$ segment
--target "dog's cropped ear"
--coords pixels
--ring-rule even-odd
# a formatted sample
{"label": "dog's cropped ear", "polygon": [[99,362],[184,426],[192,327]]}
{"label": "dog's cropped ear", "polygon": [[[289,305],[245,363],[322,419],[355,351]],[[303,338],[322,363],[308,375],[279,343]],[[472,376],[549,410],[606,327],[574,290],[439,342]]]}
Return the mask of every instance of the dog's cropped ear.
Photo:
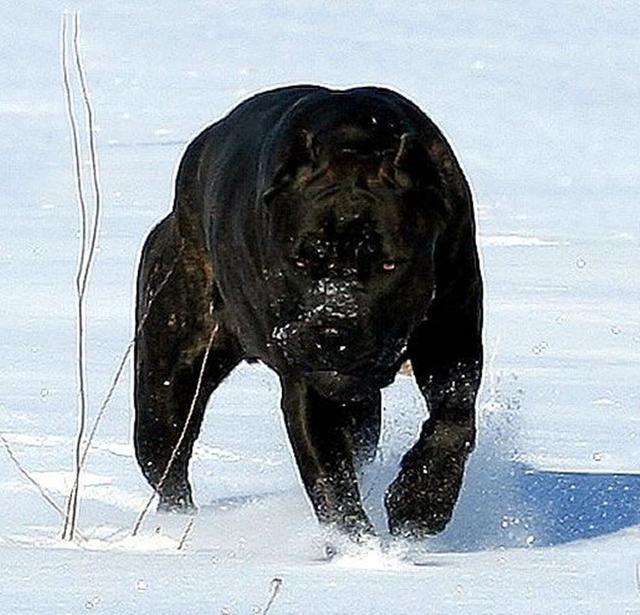
{"label": "dog's cropped ear", "polygon": [[445,204],[448,210],[452,210],[471,207],[472,198],[468,184],[463,172],[449,145],[442,139],[437,139],[428,145],[426,151],[433,167],[437,173],[439,178],[440,187],[439,191],[442,195]]}
{"label": "dog's cropped ear", "polygon": [[411,133],[405,133],[401,135],[400,144],[393,160],[393,165],[398,183],[404,187],[409,187],[417,183],[420,172],[420,160],[424,158],[416,141],[416,137]]}
{"label": "dog's cropped ear", "polygon": [[381,163],[378,174],[381,180],[402,191],[407,191],[424,186],[438,185],[439,181],[439,175],[424,146],[414,134],[406,132],[401,135],[399,145],[391,157],[386,156]]}
{"label": "dog's cropped ear", "polygon": [[268,203],[279,193],[297,181],[304,181],[312,176],[318,165],[319,150],[317,140],[314,134],[306,129],[302,129],[296,133],[287,150],[281,154],[281,160],[277,163],[276,168],[270,187],[266,189],[262,196],[263,200]]}
{"label": "dog's cropped ear", "polygon": [[305,159],[310,166],[317,166],[319,155],[319,147],[317,138],[313,133],[303,128],[298,135],[298,147],[300,151],[300,155],[301,159]]}

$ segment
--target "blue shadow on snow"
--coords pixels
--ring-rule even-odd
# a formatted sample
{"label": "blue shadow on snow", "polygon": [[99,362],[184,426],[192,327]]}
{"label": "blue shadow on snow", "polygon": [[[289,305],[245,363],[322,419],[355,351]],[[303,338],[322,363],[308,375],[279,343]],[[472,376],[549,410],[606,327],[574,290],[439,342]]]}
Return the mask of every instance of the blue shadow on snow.
{"label": "blue shadow on snow", "polygon": [[520,480],[523,494],[529,500],[539,519],[542,537],[547,544],[558,544],[580,539],[596,537],[614,532],[640,523],[640,475],[575,472],[556,472],[535,470],[524,466]]}
{"label": "blue shadow on snow", "polygon": [[461,496],[452,520],[444,532],[430,539],[429,543],[434,550],[466,552],[490,548],[532,547],[557,545],[577,540],[598,537],[640,524],[640,475],[607,473],[563,472],[540,470],[521,462],[507,462],[503,460],[497,464],[488,464],[485,458],[474,465],[470,464]]}

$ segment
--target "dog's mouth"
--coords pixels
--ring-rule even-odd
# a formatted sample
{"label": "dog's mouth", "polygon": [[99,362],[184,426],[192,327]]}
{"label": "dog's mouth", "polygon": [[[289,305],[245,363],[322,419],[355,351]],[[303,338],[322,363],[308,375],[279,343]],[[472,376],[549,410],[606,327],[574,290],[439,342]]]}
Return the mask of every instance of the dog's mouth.
{"label": "dog's mouth", "polygon": [[300,321],[294,321],[275,328],[272,336],[291,369],[299,374],[321,396],[340,401],[353,401],[365,399],[393,382],[402,357],[406,352],[406,337],[381,342],[365,336],[373,328],[364,324],[360,329],[362,332],[358,334],[336,328],[337,334],[333,336],[328,335],[333,329],[303,326],[307,324]]}

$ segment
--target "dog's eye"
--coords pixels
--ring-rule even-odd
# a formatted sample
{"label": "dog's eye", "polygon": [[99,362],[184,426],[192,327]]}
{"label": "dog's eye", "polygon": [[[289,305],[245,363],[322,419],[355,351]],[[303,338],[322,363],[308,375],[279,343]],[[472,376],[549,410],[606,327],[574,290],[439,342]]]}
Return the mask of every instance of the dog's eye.
{"label": "dog's eye", "polygon": [[295,258],[294,257],[293,262],[296,268],[302,269],[306,268],[308,264],[307,261],[301,258]]}
{"label": "dog's eye", "polygon": [[382,261],[380,265],[379,264],[380,270],[384,273],[390,273],[397,272],[401,267],[401,266],[407,262],[407,259],[402,257],[397,257],[393,259],[389,258]]}

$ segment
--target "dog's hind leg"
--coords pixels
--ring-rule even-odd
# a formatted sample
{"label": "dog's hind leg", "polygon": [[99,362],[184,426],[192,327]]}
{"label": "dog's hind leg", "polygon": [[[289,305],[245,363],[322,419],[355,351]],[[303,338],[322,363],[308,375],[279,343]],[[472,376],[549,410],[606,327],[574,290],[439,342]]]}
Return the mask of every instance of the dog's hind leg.
{"label": "dog's hind leg", "polygon": [[188,477],[188,466],[195,441],[199,433],[206,404],[211,393],[241,359],[240,347],[224,323],[224,307],[216,293],[210,256],[205,249],[181,237],[171,215],[151,232],[143,249],[138,280],[136,320],[137,334],[135,345],[135,409],[134,440],[137,459],[145,477],[160,496],[159,508],[165,510],[188,510],[194,506]]}

